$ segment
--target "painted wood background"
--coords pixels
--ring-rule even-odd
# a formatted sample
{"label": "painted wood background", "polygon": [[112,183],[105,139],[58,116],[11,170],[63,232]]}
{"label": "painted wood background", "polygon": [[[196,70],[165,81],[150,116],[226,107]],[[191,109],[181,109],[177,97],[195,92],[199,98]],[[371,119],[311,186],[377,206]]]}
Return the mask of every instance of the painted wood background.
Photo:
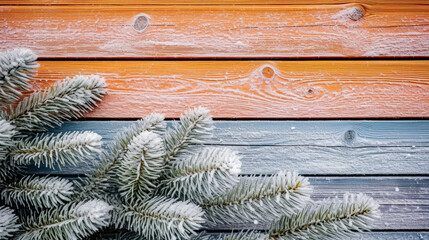
{"label": "painted wood background", "polygon": [[[277,0],[124,0],[119,2],[112,0],[0,0],[0,51],[19,46],[31,48],[39,55],[41,67],[33,84],[37,90],[75,74],[100,74],[109,83],[109,94],[96,110],[82,120],[70,122],[52,132],[91,130],[103,135],[105,147],[117,131],[150,112],[157,111],[174,120],[187,108],[203,105],[211,109],[216,121],[215,137],[207,144],[218,146],[228,146],[240,152],[243,157],[243,176],[254,174],[271,174],[281,169],[296,170],[309,177],[316,190],[313,196],[315,200],[342,195],[346,192],[363,192],[372,196],[380,203],[383,218],[373,232],[363,234],[361,239],[429,239],[429,2],[425,0],[298,0],[283,1]],[[84,177],[93,161],[77,166],[70,166],[54,170],[31,167],[26,171],[40,175],[56,175],[69,178]],[[236,228],[267,228],[249,223],[235,226],[219,226],[208,230],[214,234]],[[118,239],[113,232],[93,239]]]}

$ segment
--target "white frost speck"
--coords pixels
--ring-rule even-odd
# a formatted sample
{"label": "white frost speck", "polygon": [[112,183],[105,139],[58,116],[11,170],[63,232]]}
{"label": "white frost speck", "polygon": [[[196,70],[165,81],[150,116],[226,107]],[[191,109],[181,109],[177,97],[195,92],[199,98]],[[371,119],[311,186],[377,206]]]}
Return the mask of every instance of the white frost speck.
{"label": "white frost speck", "polygon": [[395,192],[399,192],[399,188],[397,187],[395,187]]}

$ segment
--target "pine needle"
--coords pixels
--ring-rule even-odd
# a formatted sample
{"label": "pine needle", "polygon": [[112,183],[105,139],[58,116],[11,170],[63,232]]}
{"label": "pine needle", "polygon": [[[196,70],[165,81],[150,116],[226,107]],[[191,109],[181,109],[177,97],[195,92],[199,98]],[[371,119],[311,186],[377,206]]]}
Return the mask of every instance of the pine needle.
{"label": "pine needle", "polygon": [[20,180],[6,185],[1,193],[1,197],[7,205],[33,207],[41,209],[44,208],[50,208],[65,204],[71,200],[70,198],[73,193],[73,185],[70,181],[56,177],[44,177],[26,176]]}
{"label": "pine needle", "polygon": [[12,50],[0,53],[0,109],[2,109],[5,104],[19,100],[19,96],[21,96],[23,91],[29,91],[31,87],[29,82],[30,78],[35,76],[36,71],[34,70],[40,66],[36,63],[37,57],[31,50],[23,48],[17,48]]}
{"label": "pine needle", "polygon": [[368,231],[373,227],[379,216],[378,204],[371,198],[363,194],[346,194],[341,202],[337,199],[331,202],[325,202],[308,205],[298,213],[291,216],[284,216],[274,223],[269,233],[272,239],[296,240],[307,239],[319,239],[323,240],[332,239],[346,239],[355,236],[359,232]]}
{"label": "pine needle", "polygon": [[201,203],[208,199],[212,199],[229,191],[234,185],[238,183],[238,175],[240,172],[241,164],[240,157],[234,152],[227,148],[206,148],[189,157],[172,162],[168,166],[164,174],[164,179],[161,183],[162,188],[161,193],[170,197],[177,197],[181,199],[190,200],[197,203]]}
{"label": "pine needle", "polygon": [[307,178],[300,176],[295,172],[280,172],[274,176],[261,178],[252,177],[243,179],[227,193],[215,199],[208,201],[202,205],[206,213],[206,217],[211,224],[227,224],[245,222],[259,222],[266,223],[271,221],[284,215],[290,215],[300,210],[310,199],[310,195],[312,191]]}
{"label": "pine needle", "polygon": [[38,91],[23,99],[17,106],[9,105],[8,111],[1,114],[1,118],[8,120],[17,127],[17,131],[44,131],[52,127],[61,125],[64,120],[68,120],[80,117],[85,113],[92,110],[96,104],[106,93],[106,84],[104,79],[94,75],[89,76],[75,76],[73,79],[67,78],[42,91]]}
{"label": "pine needle", "polygon": [[92,132],[87,131],[83,132],[68,132],[55,135],[51,134],[41,135],[31,139],[20,140],[10,154],[12,160],[18,164],[25,165],[34,164],[39,167],[42,164],[52,168],[56,166],[72,165],[75,166],[79,163],[89,159],[92,159],[101,152],[101,136]]}

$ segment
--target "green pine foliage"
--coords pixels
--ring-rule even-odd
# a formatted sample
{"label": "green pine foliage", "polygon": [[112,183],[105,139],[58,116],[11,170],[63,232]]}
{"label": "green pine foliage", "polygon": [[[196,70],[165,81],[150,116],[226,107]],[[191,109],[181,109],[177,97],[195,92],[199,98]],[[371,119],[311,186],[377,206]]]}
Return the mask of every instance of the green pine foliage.
{"label": "green pine foliage", "polygon": [[105,202],[100,200],[91,200],[77,203],[72,202],[59,208],[45,210],[34,216],[23,219],[23,223],[22,227],[24,232],[15,239],[19,240],[51,239],[60,240],[80,239],[87,237],[110,224],[111,216],[110,212],[113,208]]}
{"label": "green pine foliage", "polygon": [[22,93],[21,91],[29,91],[31,88],[29,81],[36,73],[35,69],[39,66],[36,61],[37,57],[31,50],[23,48],[19,48],[1,53],[0,51],[0,109],[2,109],[5,104],[18,100]]}
{"label": "green pine foliage", "polygon": [[57,177],[48,177],[26,176],[18,181],[7,184],[1,193],[1,198],[7,205],[20,207],[21,206],[28,206],[42,209],[43,208],[52,208],[61,205],[63,205],[70,201],[73,193],[73,183],[67,180]]}
{"label": "green pine foliage", "polygon": [[66,79],[55,84],[47,89],[41,91],[37,91],[25,98],[16,105],[9,105],[8,111],[2,112],[0,118],[6,119],[16,126],[16,129],[20,131],[45,131],[49,128],[61,125],[64,120],[68,120],[80,117],[85,113],[92,110],[96,104],[96,101],[100,101],[102,97],[106,94],[106,84],[104,79],[94,75],[86,76],[81,75]]}
{"label": "green pine foliage", "polygon": [[[8,207],[0,207],[0,238],[12,238],[20,240],[43,240],[90,239],[96,236],[102,236],[103,229],[108,227],[122,231],[115,239],[180,240],[196,239],[217,240],[322,239],[343,239],[361,231],[369,230],[378,218],[378,206],[372,198],[361,194],[344,196],[344,200],[312,202],[310,198],[312,188],[307,178],[292,172],[283,171],[270,176],[240,176],[241,156],[229,148],[212,146],[208,147],[214,126],[209,110],[200,107],[188,110],[169,129],[161,114],[151,114],[119,132],[105,151],[101,149],[101,137],[94,132],[70,132],[58,134],[39,134],[49,128],[61,125],[64,121],[79,117],[92,110],[106,93],[106,82],[98,76],[78,76],[61,81],[44,90],[37,91],[17,103],[23,91],[28,91],[30,78],[34,75],[37,65],[34,54],[27,50],[17,50],[0,54],[0,105],[9,104],[0,114],[0,197]],[[100,161],[86,177],[78,180],[67,180],[59,177],[37,176],[27,176],[20,170],[27,165],[52,168],[80,164],[87,161],[89,165],[99,155]],[[269,232],[239,231],[228,234],[208,235],[199,231],[219,224],[232,225],[237,223],[272,224]],[[20,210],[19,219],[13,212],[13,208]]]}
{"label": "green pine foliage", "polygon": [[139,201],[131,205],[123,205],[114,215],[113,221],[117,227],[126,229],[137,232],[140,235],[146,240],[167,239],[175,240],[182,239],[189,239],[194,235],[196,230],[200,229],[202,225],[205,221],[203,217],[204,213],[201,207],[189,202],[178,201],[174,199],[170,199],[163,197],[157,196],[141,202]]}
{"label": "green pine foliage", "polygon": [[321,203],[309,204],[299,212],[290,216],[283,216],[273,224],[269,232],[270,238],[275,239],[287,240],[310,239],[346,239],[350,237],[356,236],[358,232],[365,231],[369,231],[371,227],[375,224],[379,217],[378,204],[371,198],[363,194],[346,194],[343,200],[336,199],[332,201],[326,201]]}
{"label": "green pine foliage", "polygon": [[309,201],[312,190],[307,178],[301,176],[294,172],[280,172],[276,175],[260,178],[254,177],[244,178],[228,192],[223,195],[205,202],[203,205],[208,221],[214,224],[227,224],[245,222],[263,222],[268,223],[277,218],[283,215],[290,215],[296,212],[306,205]]}
{"label": "green pine foliage", "polygon": [[18,222],[18,216],[14,214],[14,212],[11,208],[3,206],[0,206],[0,239],[7,239],[13,236],[13,234],[19,230],[20,226]]}
{"label": "green pine foliage", "polygon": [[164,174],[164,178],[161,183],[162,188],[161,192],[165,195],[172,197],[189,200],[198,203],[202,203],[206,200],[215,198],[225,193],[235,185],[238,181],[238,175],[240,172],[241,163],[240,158],[235,152],[227,148],[204,148],[199,152],[186,158],[173,162],[167,166]]}

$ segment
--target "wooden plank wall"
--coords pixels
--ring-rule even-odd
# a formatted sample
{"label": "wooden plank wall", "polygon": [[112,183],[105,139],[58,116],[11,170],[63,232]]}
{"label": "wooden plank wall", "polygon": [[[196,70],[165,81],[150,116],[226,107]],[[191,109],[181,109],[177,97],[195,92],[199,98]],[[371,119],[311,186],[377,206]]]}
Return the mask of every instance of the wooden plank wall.
{"label": "wooden plank wall", "polygon": [[[109,94],[94,112],[52,131],[91,130],[103,135],[105,147],[117,131],[150,112],[157,111],[175,120],[184,109],[201,105],[210,108],[216,120],[215,138],[207,144],[218,146],[229,146],[243,154],[243,174],[271,174],[281,169],[297,170],[308,177],[315,188],[314,199],[339,196],[346,192],[364,192],[374,197],[381,205],[383,218],[373,232],[363,234],[361,239],[429,239],[429,2],[425,0],[287,0],[123,0],[119,2],[112,0],[0,0],[0,51],[19,46],[31,48],[39,55],[41,67],[34,85],[37,90],[69,76],[80,74],[100,74],[109,83]],[[57,175],[72,178],[85,176],[86,164],[78,166],[69,166],[58,170],[30,167],[28,173]],[[235,226],[216,226],[211,232],[229,231],[234,228],[267,228],[261,225],[244,224]]]}

